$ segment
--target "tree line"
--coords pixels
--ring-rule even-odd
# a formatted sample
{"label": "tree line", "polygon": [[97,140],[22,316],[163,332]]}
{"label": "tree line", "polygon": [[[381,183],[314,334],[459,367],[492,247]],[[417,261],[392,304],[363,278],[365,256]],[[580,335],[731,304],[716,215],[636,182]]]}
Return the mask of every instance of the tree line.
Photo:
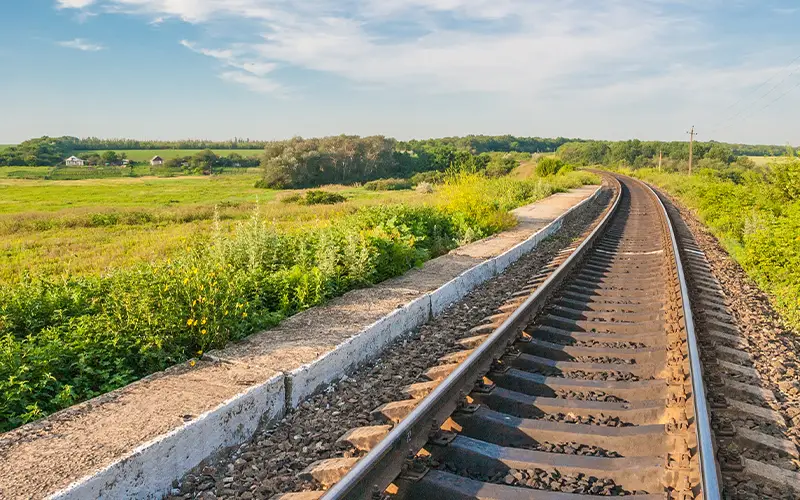
{"label": "tree line", "polygon": [[[516,166],[520,159],[512,153],[504,154],[481,152],[473,148],[467,149],[466,144],[450,139],[402,142],[382,136],[365,137],[341,135],[319,138],[304,139],[297,137],[284,141],[276,141],[267,145],[262,161],[263,179],[258,186],[276,188],[296,188],[317,186],[334,183],[343,184],[395,177],[409,177],[417,173],[453,169],[472,172],[485,171],[489,176],[503,175]],[[509,143],[499,147],[503,152]],[[529,159],[529,154],[522,154]]]}
{"label": "tree line", "polygon": [[[381,136],[361,137],[339,136],[308,139],[298,137],[281,141],[256,141],[237,139],[226,141],[185,140],[175,141],[147,141],[131,139],[110,139],[65,137],[44,137],[32,139],[0,151],[0,166],[17,166],[30,165],[57,166],[68,156],[90,150],[139,149],[264,149],[263,164],[266,184],[301,186],[330,182],[360,182],[388,176],[406,176],[417,172],[442,171],[455,165],[471,168],[488,168],[491,159],[484,155],[494,153],[551,153],[557,151],[565,162],[578,165],[618,163],[622,161],[631,166],[649,165],[661,150],[668,160],[679,162],[688,160],[688,142],[628,141],[593,141],[580,139],[474,135],[433,139],[401,141]],[[729,163],[737,156],[778,156],[786,153],[789,146],[730,144],[713,142],[695,143],[695,158],[700,160],[706,158]],[[91,161],[109,163],[86,152]]]}
{"label": "tree line", "polygon": [[433,139],[402,141],[398,143],[400,149],[411,150],[418,150],[431,147],[446,146],[451,146],[457,150],[465,150],[476,154],[494,152],[515,152],[536,153],[553,152],[562,145],[569,142],[580,142],[580,139],[527,137],[518,137],[510,135],[497,136],[469,135],[464,137],[449,137]]}
{"label": "tree line", "polygon": [[210,149],[263,149],[269,141],[235,138],[230,140],[220,141],[191,139],[175,140],[144,140],[120,138],[105,139],[93,137],[84,138],[68,137],[62,137],[61,139],[68,143],[71,151],[112,149],[135,150],[164,149],[195,149],[199,150]]}
{"label": "tree line", "polygon": [[[580,166],[601,165],[625,166],[633,168],[654,167],[661,161],[662,166],[670,170],[679,170],[685,168],[689,159],[689,142],[676,142],[642,141],[634,139],[625,141],[586,141],[565,143],[557,149],[557,156],[567,163]],[[786,155],[795,156],[796,150],[790,146],[752,146],[712,142],[695,142],[693,146],[693,159],[698,167],[718,168],[730,165],[735,162],[749,168],[754,163],[745,156],[771,156]]]}
{"label": "tree line", "polygon": [[[80,139],[73,137],[44,137],[28,140],[0,151],[0,166],[56,166],[64,164],[64,159],[73,154],[87,161],[88,165],[119,165],[126,157],[126,153],[118,153],[113,149],[194,149],[207,151],[211,148],[227,150],[261,148],[270,143],[266,141],[254,142],[235,141],[223,142],[201,141],[143,141],[124,139],[101,140],[92,138]],[[259,160],[232,153],[224,159],[216,159],[214,164],[223,167],[253,167],[259,165]],[[182,157],[181,161],[190,161],[192,157]],[[93,151],[107,149],[101,153]]]}

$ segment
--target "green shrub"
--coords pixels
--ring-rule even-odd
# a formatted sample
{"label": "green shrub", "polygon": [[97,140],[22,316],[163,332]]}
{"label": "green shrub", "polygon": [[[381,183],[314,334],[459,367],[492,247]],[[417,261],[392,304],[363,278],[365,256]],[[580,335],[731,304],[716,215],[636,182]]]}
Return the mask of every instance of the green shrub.
{"label": "green shrub", "polygon": [[555,175],[564,166],[564,162],[560,158],[552,157],[542,157],[538,160],[535,171],[538,176],[543,177],[551,175]]}
{"label": "green shrub", "polygon": [[406,179],[388,178],[390,179],[381,179],[368,182],[363,185],[364,189],[374,191],[404,190],[412,188],[413,184],[410,180]]}
{"label": "green shrub", "polygon": [[310,190],[300,194],[293,194],[281,199],[282,203],[295,203],[303,205],[334,204],[345,202],[348,201],[346,197],[337,193],[334,193],[321,190]]}
{"label": "green shrub", "polygon": [[426,172],[422,172],[414,174],[410,179],[412,185],[417,185],[421,183],[426,182],[430,184],[442,184],[445,180],[445,175],[443,172],[435,171],[430,171]]}
{"label": "green shrub", "polygon": [[495,178],[504,176],[508,174],[519,165],[519,161],[516,156],[518,155],[507,154],[507,155],[497,157],[492,159],[486,168],[485,173],[488,177],[493,177]]}

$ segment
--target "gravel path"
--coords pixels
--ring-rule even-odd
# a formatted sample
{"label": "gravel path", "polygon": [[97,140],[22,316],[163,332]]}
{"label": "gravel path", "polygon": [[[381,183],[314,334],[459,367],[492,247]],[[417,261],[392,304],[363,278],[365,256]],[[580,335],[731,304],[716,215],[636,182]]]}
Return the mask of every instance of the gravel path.
{"label": "gravel path", "polygon": [[507,300],[562,249],[567,247],[602,212],[608,199],[608,191],[600,196],[602,201],[574,215],[555,236],[541,243],[535,252],[514,264],[502,275],[483,284],[461,301],[408,337],[399,340],[379,359],[305,402],[270,429],[259,429],[251,441],[204,462],[175,484],[170,499],[213,498],[268,498],[277,493],[318,489],[317,485],[299,480],[296,475],[313,462],[321,459],[360,456],[356,450],[337,445],[336,440],[350,428],[379,423],[369,414],[373,409],[387,402],[405,399],[401,392],[403,387],[419,381],[420,374],[437,363],[439,357],[462,349],[457,343],[458,339],[473,336],[469,329],[479,324]]}

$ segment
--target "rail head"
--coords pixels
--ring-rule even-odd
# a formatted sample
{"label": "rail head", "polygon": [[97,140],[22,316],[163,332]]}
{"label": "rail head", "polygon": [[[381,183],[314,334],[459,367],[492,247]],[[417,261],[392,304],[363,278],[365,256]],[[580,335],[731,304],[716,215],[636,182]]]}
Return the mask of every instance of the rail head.
{"label": "rail head", "polygon": [[675,231],[671,220],[665,206],[657,192],[647,183],[640,181],[647,188],[655,199],[663,214],[668,228],[680,286],[683,312],[687,338],[691,375],[692,392],[694,397],[695,424],[700,460],[702,489],[704,500],[716,500],[721,499],[721,489],[714,449],[714,441],[711,429],[709,407],[702,377],[702,368],[699,349],[687,284]]}
{"label": "rail head", "polygon": [[433,426],[439,426],[452,414],[474,383],[488,371],[493,361],[499,358],[516,337],[517,331],[525,327],[528,321],[540,311],[548,299],[591,247],[616,212],[620,202],[622,187],[618,180],[610,175],[603,175],[614,184],[614,199],[599,223],[562,264],[464,361],[447,377],[405,418],[321,498],[325,500],[340,499],[366,499],[376,492],[381,492],[401,473],[404,461],[423,447]]}

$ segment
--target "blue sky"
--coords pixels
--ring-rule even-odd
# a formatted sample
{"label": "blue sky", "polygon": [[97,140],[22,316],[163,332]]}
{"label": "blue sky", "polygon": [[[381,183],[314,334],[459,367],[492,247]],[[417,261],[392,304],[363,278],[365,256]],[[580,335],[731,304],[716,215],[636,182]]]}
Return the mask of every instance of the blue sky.
{"label": "blue sky", "polygon": [[481,133],[619,139],[628,138],[682,140],[688,127],[696,125],[701,139],[800,145],[800,129],[794,126],[800,105],[800,9],[796,1],[781,0],[0,0],[0,144],[42,135],[156,138],[230,138],[235,136],[266,139],[346,133],[387,135],[403,138]]}

